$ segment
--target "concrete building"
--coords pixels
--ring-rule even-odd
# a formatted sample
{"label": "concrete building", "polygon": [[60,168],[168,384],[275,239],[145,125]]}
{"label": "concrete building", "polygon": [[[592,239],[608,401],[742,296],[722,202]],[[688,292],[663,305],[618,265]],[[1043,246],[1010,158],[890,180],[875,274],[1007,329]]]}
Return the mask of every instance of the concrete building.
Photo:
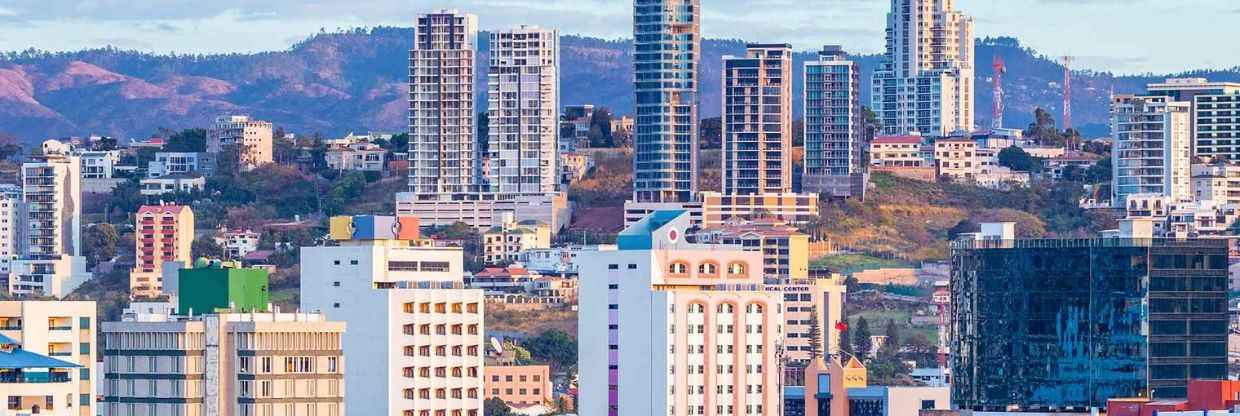
{"label": "concrete building", "polygon": [[559,120],[559,40],[558,31],[525,25],[514,28],[490,32],[490,70],[488,74],[488,105],[489,135],[487,175],[489,191],[497,194],[540,195],[558,190],[559,181],[557,140]]}
{"label": "concrete building", "polygon": [[552,395],[553,391],[550,376],[550,368],[546,365],[487,365],[484,369],[485,398],[499,398],[511,407],[520,408],[536,405],[548,404],[553,401]]}
{"label": "concrete building", "polygon": [[347,171],[383,172],[388,151],[378,145],[365,141],[360,141],[354,143],[329,146],[324,156],[328,168],[332,170]]}
{"label": "concrete building", "polygon": [[215,242],[224,249],[224,257],[230,259],[239,259],[244,257],[248,254],[257,250],[260,237],[259,233],[253,231],[248,229],[231,229],[221,228],[214,237]]}
{"label": "concrete building", "polygon": [[338,246],[302,247],[301,309],[308,311],[321,311],[347,324],[349,335],[342,343],[350,368],[345,378],[347,396],[366,399],[347,401],[347,413],[359,415],[481,415],[483,403],[483,312],[484,298],[482,290],[464,288],[462,252],[460,248],[417,247],[410,244],[417,236],[417,221],[412,218],[368,216],[334,217],[331,222],[331,237]]}
{"label": "concrete building", "polygon": [[345,360],[342,350],[345,323],[328,321],[323,314],[264,312],[223,312],[196,316],[138,315],[136,320],[103,323],[105,372],[99,414],[105,416],[142,415],[305,415],[344,416],[344,389]]}
{"label": "concrete building", "polygon": [[45,141],[42,147],[42,155],[22,165],[23,196],[24,214],[22,220],[24,239],[19,257],[12,262],[8,276],[7,289],[10,295],[65,296],[92,277],[86,269],[85,258],[81,256],[81,211],[82,203],[80,167],[78,158],[70,153],[68,145],[55,141]]}
{"label": "concrete building", "polygon": [[532,249],[543,249],[550,248],[552,231],[547,224],[530,221],[516,222],[514,216],[506,213],[501,224],[486,231],[482,236],[484,261],[489,264],[500,264],[518,261],[521,252]]}
{"label": "concrete building", "polygon": [[698,152],[698,76],[701,53],[700,23],[701,11],[699,0],[634,0],[633,7],[635,115],[634,142],[634,202],[689,202],[697,192]]}
{"label": "concrete building", "polygon": [[217,155],[225,151],[237,151],[237,167],[243,171],[251,170],[259,166],[273,162],[273,140],[272,123],[264,121],[255,120],[245,115],[227,115],[218,117],[215,122],[207,132],[207,152]]}
{"label": "concrete building", "polygon": [[748,44],[745,57],[724,56],[722,80],[722,194],[751,195],[792,192],[792,50],[790,44]]}
{"label": "concrete building", "polygon": [[1124,206],[1126,196],[1134,194],[1161,194],[1177,200],[1192,200],[1191,179],[1191,106],[1188,102],[1171,101],[1170,97],[1119,95],[1111,100],[1111,128],[1113,141],[1112,184],[1112,206]]}
{"label": "concrete building", "polygon": [[5,399],[6,407],[0,413],[13,415],[96,416],[95,398],[97,374],[93,374],[97,349],[95,345],[96,305],[94,301],[0,301],[0,398]]}
{"label": "concrete building", "polygon": [[950,292],[952,401],[961,409],[988,410],[1102,407],[1108,398],[1147,396],[1158,398],[1184,398],[1189,378],[1224,379],[1227,375],[1227,241],[1220,239],[1153,239],[1148,226],[1122,221],[1120,230],[1096,239],[1032,240],[1016,239],[1013,223],[983,224],[981,233],[968,234],[951,243],[952,266]]}
{"label": "concrete building", "polygon": [[1240,160],[1240,119],[1235,118],[1233,108],[1240,103],[1240,83],[1230,82],[1211,82],[1203,78],[1172,78],[1160,83],[1147,84],[1147,94],[1167,97],[1172,101],[1191,103],[1191,120],[1192,152],[1194,156],[1203,156],[1217,159]]}
{"label": "concrete building", "polygon": [[441,10],[433,13],[417,15],[414,26],[414,45],[410,53],[410,85],[409,192],[432,199],[442,194],[466,194],[480,192],[482,157],[475,142],[474,63],[477,46],[477,16],[452,10]]}
{"label": "concrete building", "polygon": [[559,160],[560,172],[560,184],[565,187],[583,178],[594,166],[594,160],[592,155],[587,153],[569,152],[561,152]]}
{"label": "concrete building", "polygon": [[594,109],[594,104],[581,104],[579,105],[566,105],[561,116],[559,131],[559,146],[560,152],[572,152],[581,149],[591,147],[588,137],[588,133],[592,124]]}
{"label": "concrete building", "polygon": [[512,214],[517,221],[534,221],[544,223],[550,226],[553,232],[557,232],[568,225],[571,220],[571,208],[566,193],[558,192],[541,195],[518,196],[511,199],[495,199],[493,195],[484,194],[482,199],[421,199],[419,194],[408,192],[396,193],[396,215],[418,217],[424,226],[444,226],[462,222],[481,231],[500,224],[506,214]]}
{"label": "concrete building", "polygon": [[182,193],[191,193],[205,190],[206,178],[199,174],[192,173],[190,174],[171,174],[158,177],[150,177],[140,179],[140,195],[151,197],[169,194]]}
{"label": "concrete building", "polygon": [[972,18],[954,10],[954,0],[891,0],[891,11],[887,15],[886,48],[884,59],[874,74],[872,82],[871,107],[881,122],[884,134],[900,134],[915,131],[927,136],[945,136],[954,132],[970,132],[974,125],[974,42]]}
{"label": "concrete building", "polygon": [[120,160],[120,151],[116,150],[104,151],[82,150],[76,150],[73,152],[79,159],[82,179],[86,180],[93,179],[112,179],[114,172],[114,166],[118,165]]}
{"label": "concrete building", "polygon": [[824,194],[834,197],[849,197],[864,198],[868,175],[864,160],[866,135],[861,107],[860,65],[850,59],[839,45],[827,45],[818,54],[817,60],[807,61],[804,65],[803,115],[805,156],[802,183],[802,191]]}
{"label": "concrete building", "polygon": [[783,375],[779,347],[783,343],[781,295],[767,290],[758,267],[762,254],[730,246],[689,243],[684,232],[692,226],[685,211],[659,211],[620,232],[617,251],[582,253],[579,323],[579,413],[594,415],[676,415],[719,414],[782,415],[783,400],[780,385]]}
{"label": "concrete building", "polygon": [[168,176],[198,174],[209,175],[214,172],[216,159],[211,153],[201,152],[156,152],[154,161],[148,162],[147,176],[153,178]]}
{"label": "concrete building", "polygon": [[949,387],[906,387],[884,386],[868,386],[870,387],[848,388],[847,395],[850,416],[892,416],[915,415],[924,410],[944,410],[951,409],[952,404]]}
{"label": "concrete building", "polygon": [[798,366],[807,365],[813,356],[838,355],[840,351],[840,324],[845,321],[844,306],[847,292],[843,275],[829,273],[824,270],[815,270],[811,276],[799,278],[765,279],[769,290],[780,293],[783,297],[785,325],[784,330],[785,335],[783,359]]}
{"label": "concrete building", "polygon": [[[7,281],[12,261],[18,258],[25,242],[24,233],[25,206],[23,200],[23,192],[20,185],[0,185],[0,280]],[[0,286],[7,289],[7,284]]]}
{"label": "concrete building", "polygon": [[980,170],[980,162],[977,156],[977,146],[975,141],[964,137],[948,137],[934,140],[934,158],[938,176],[950,177],[954,180],[971,181]]}
{"label": "concrete building", "polygon": [[132,298],[154,298],[163,294],[163,266],[165,262],[177,262],[188,268],[192,260],[191,248],[194,237],[194,214],[188,206],[166,205],[140,207],[135,216],[135,264],[130,274],[130,289]]}
{"label": "concrete building", "polygon": [[712,192],[702,192],[700,196],[701,206],[701,228],[710,228],[722,226],[728,221],[735,218],[750,219],[767,216],[776,218],[789,224],[798,225],[807,223],[818,218],[818,205],[819,195],[791,193],[748,195],[729,195]]}
{"label": "concrete building", "polygon": [[876,136],[869,145],[870,171],[890,173],[895,176],[925,181],[934,181],[938,178],[932,155],[929,160],[925,156],[927,146],[921,136],[913,135],[906,135],[902,136]]}
{"label": "concrete building", "polygon": [[809,277],[809,260],[808,255],[809,235],[798,231],[795,227],[787,225],[785,222],[769,218],[760,218],[752,220],[737,220],[727,221],[723,226],[707,229],[696,234],[699,242],[739,246],[746,250],[763,253],[763,275],[769,279],[804,279]]}

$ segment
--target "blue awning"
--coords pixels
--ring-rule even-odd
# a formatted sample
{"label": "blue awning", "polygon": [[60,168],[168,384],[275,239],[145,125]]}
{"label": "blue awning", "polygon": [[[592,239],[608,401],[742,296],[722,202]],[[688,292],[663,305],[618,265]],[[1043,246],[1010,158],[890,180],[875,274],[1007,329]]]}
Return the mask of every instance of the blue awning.
{"label": "blue awning", "polygon": [[83,366],[53,358],[21,349],[17,349],[10,353],[0,352],[0,369],[52,368],[78,368]]}

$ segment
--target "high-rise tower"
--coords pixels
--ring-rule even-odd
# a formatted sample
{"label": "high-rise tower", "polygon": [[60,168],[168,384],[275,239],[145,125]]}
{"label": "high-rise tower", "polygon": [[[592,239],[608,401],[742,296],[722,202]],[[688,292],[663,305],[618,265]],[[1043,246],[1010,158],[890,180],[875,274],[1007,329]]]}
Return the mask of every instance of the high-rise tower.
{"label": "high-rise tower", "polygon": [[863,154],[865,143],[865,134],[860,99],[860,68],[857,63],[849,59],[839,45],[826,45],[820,53],[817,60],[805,62],[803,108],[805,154],[804,173],[802,177],[802,191],[827,194],[833,197],[848,197],[863,198],[867,177]]}
{"label": "high-rise tower", "polygon": [[723,61],[722,186],[724,194],[747,194],[780,193],[791,191],[792,103],[792,50],[789,44],[750,44],[744,57],[724,56]]}
{"label": "high-rise tower", "polygon": [[635,126],[635,159],[634,199],[639,202],[688,202],[696,192],[698,121],[698,64],[700,57],[700,13],[699,0],[634,0],[634,70],[636,119]]}
{"label": "high-rise tower", "polygon": [[423,198],[433,198],[439,195],[476,193],[480,190],[481,174],[481,160],[474,138],[474,64],[477,36],[477,19],[475,15],[461,13],[454,10],[443,10],[434,13],[419,15],[415,22],[413,48],[410,52],[410,84],[409,191]]}
{"label": "high-rise tower", "polygon": [[559,95],[558,31],[529,26],[492,32],[490,36],[490,70],[488,74],[489,157],[487,173],[489,191],[500,195],[527,194],[539,195],[556,191],[557,182],[557,146]]}
{"label": "high-rise tower", "polygon": [[872,108],[881,121],[885,134],[900,134],[916,131],[928,136],[942,136],[958,131],[970,131],[973,127],[973,105],[974,45],[972,18],[954,10],[954,0],[893,0],[886,32],[887,47],[884,61],[873,75]]}

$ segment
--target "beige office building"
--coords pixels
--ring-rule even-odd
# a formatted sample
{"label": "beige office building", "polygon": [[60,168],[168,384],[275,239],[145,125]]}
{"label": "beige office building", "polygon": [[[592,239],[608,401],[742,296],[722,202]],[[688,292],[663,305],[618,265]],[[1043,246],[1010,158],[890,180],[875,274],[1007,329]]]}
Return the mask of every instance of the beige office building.
{"label": "beige office building", "polygon": [[790,44],[748,44],[745,57],[723,56],[722,160],[722,193],[748,195],[791,192],[792,186],[791,168],[792,128],[792,53]]}
{"label": "beige office building", "polygon": [[238,153],[237,166],[243,171],[251,170],[259,166],[273,162],[273,131],[271,122],[254,120],[244,115],[218,116],[214,125],[208,130],[207,139],[207,153],[218,154],[226,149],[235,148]]}
{"label": "beige office building", "polygon": [[344,358],[342,350],[344,323],[327,321],[322,314],[278,313],[222,313],[188,318],[163,315],[138,315],[134,321],[110,322],[102,324],[105,346],[105,375],[99,414],[106,416],[139,415],[184,416],[262,416],[295,415],[339,416],[344,414]]}
{"label": "beige office building", "polygon": [[[26,353],[73,364],[79,367],[51,367],[40,369],[25,369],[19,374],[15,368],[0,368],[0,396],[6,399],[6,410],[0,410],[0,414],[71,416],[93,416],[97,414],[95,410],[95,381],[100,376],[93,374],[96,352],[95,341],[96,303],[92,301],[0,301],[0,345],[0,362],[10,358],[1,354],[13,354],[15,346]],[[17,363],[30,363],[30,357],[13,357]]]}

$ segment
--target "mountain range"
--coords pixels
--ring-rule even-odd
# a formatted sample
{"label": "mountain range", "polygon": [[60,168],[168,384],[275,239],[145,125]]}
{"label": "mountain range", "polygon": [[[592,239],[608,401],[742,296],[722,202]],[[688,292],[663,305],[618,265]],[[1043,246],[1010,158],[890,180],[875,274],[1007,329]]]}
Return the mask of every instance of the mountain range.
{"label": "mountain range", "polygon": [[[45,138],[98,134],[124,138],[143,138],[161,130],[205,126],[217,115],[240,112],[273,122],[286,131],[304,134],[342,135],[351,131],[402,131],[406,130],[408,54],[413,42],[411,28],[378,27],[314,35],[284,51],[247,54],[161,55],[108,48],[56,53],[33,50],[0,54],[0,134],[9,134],[29,143]],[[992,99],[992,58],[997,55],[1005,59],[1005,127],[1025,127],[1037,106],[1061,115],[1063,67],[1055,60],[1021,46],[1015,38],[986,38],[977,41],[975,99],[978,126],[990,126]],[[566,35],[561,38],[561,99],[563,104],[595,104],[625,115],[632,112],[631,41]],[[1122,76],[1086,70],[1072,71],[1072,104],[1074,125],[1090,136],[1106,135],[1108,94],[1142,92],[1146,83],[1169,77],[1204,77],[1220,81],[1240,81],[1240,67],[1226,70],[1202,70],[1170,75],[1150,74]],[[700,112],[703,118],[719,115],[721,56],[744,54],[744,40],[706,39],[702,43]],[[477,91],[480,105],[484,106],[488,44],[486,32],[479,35]],[[863,74],[862,102],[869,102],[869,75],[880,61],[880,55],[855,55]],[[812,50],[794,54],[797,81],[802,62],[814,58]],[[800,82],[793,93],[800,96]]]}

